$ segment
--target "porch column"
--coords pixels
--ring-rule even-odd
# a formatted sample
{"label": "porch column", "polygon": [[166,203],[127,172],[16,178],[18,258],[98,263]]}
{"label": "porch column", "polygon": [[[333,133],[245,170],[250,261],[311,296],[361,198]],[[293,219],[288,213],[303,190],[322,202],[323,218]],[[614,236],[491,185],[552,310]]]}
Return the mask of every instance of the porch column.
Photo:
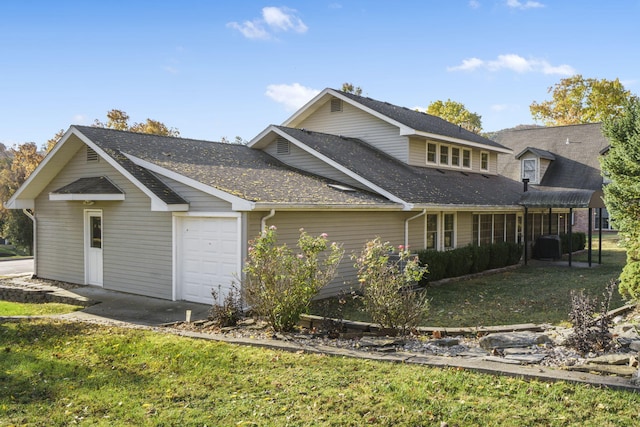
{"label": "porch column", "polygon": [[598,264],[602,264],[602,228],[603,220],[602,218],[603,208],[599,208],[599,226],[598,224],[599,230],[599,247],[598,260]]}
{"label": "porch column", "polygon": [[528,251],[528,235],[527,231],[528,221],[528,209],[525,205],[524,210],[524,221],[523,225],[524,245],[524,264],[527,265]]}
{"label": "porch column", "polygon": [[568,234],[569,258],[568,260],[570,268],[572,265],[572,224],[573,212],[573,208],[569,208],[569,223]]}
{"label": "porch column", "polygon": [[588,208],[588,216],[589,214],[588,223],[588,264],[590,268],[592,265],[592,239],[593,235],[592,231],[593,225],[593,221],[592,217],[593,213],[593,209],[592,208]]}

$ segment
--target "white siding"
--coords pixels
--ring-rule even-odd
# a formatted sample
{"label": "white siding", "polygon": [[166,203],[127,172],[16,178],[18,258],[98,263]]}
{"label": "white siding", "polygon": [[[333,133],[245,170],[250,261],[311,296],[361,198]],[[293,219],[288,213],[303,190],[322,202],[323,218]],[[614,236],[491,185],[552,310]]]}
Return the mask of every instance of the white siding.
{"label": "white siding", "polygon": [[366,189],[362,184],[345,174],[301,149],[293,144],[290,144],[290,154],[278,154],[276,148],[277,143],[275,141],[265,148],[264,151],[286,164],[292,167],[312,173],[316,175],[341,182],[350,186]]}
{"label": "white siding", "polygon": [[326,102],[310,116],[300,123],[296,127],[313,131],[358,138],[404,162],[408,162],[408,138],[399,135],[399,128],[358,109],[343,101],[343,110],[338,112],[330,112],[330,102]]}
{"label": "white siding", "polygon": [[[102,159],[98,162],[87,163],[84,145],[37,198],[35,208],[37,223],[37,270],[40,277],[80,284],[84,283],[84,263],[83,212],[87,208],[103,210],[103,236],[104,288],[120,291],[168,299],[172,298],[172,214],[168,212],[150,212],[150,199]],[[49,201],[48,193],[80,178],[94,176],[106,176],[125,192],[125,201],[111,202],[96,202],[89,207],[80,202]]]}
{"label": "white siding", "polygon": [[186,200],[189,204],[189,212],[232,212],[231,203],[176,181],[160,175],[158,177],[168,186]]}

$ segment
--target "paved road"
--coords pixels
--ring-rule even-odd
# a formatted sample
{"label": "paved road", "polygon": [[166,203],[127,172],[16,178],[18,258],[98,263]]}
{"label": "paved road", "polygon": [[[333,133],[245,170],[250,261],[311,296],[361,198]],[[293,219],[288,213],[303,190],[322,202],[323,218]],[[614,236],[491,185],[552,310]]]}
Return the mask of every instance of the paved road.
{"label": "paved road", "polygon": [[33,273],[34,269],[34,263],[33,259],[21,259],[17,260],[8,260],[0,261],[0,276],[8,276],[24,274]]}

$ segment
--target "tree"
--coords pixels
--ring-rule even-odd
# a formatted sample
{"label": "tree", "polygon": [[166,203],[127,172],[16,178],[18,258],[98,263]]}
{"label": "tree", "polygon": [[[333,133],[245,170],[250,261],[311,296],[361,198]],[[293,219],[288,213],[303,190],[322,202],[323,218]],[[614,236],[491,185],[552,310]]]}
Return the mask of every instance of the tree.
{"label": "tree", "polygon": [[[11,158],[10,163],[3,160],[4,166],[0,171],[0,200],[7,201],[18,188],[29,176],[35,169],[43,158],[35,143],[26,143],[8,150]],[[22,248],[27,249],[31,255],[33,252],[33,225],[30,219],[22,212],[14,210],[7,210],[3,205],[0,209],[0,219],[2,223],[2,230],[4,237],[8,239],[16,246]]]}
{"label": "tree", "polygon": [[344,92],[350,93],[359,96],[362,94],[362,88],[358,86],[357,87],[355,86],[351,83],[346,82],[342,84],[342,86],[341,90]]}
{"label": "tree", "polygon": [[624,243],[627,255],[627,261],[620,276],[619,290],[622,295],[636,301],[640,301],[640,99],[632,96],[629,101],[625,103],[617,116],[605,119],[603,123],[603,134],[609,139],[610,147],[608,151],[601,159],[602,173],[611,180],[604,188],[604,198],[606,206],[618,229]]}
{"label": "tree", "polygon": [[468,110],[464,104],[447,99],[448,100],[444,102],[440,100],[430,103],[425,113],[439,117],[449,122],[460,126],[474,133],[480,133],[482,130],[482,125],[481,116]]}
{"label": "tree", "polygon": [[533,102],[530,106],[530,111],[535,121],[542,121],[545,125],[552,126],[601,122],[615,116],[622,110],[623,106],[631,97],[631,92],[626,90],[618,78],[614,80],[585,78],[581,75],[576,75],[563,79],[553,87],[548,88],[548,93],[552,93],[552,99],[541,103]]}
{"label": "tree", "polygon": [[130,116],[125,112],[117,109],[113,109],[107,112],[107,122],[105,123],[97,119],[94,122],[93,127],[99,127],[134,132],[176,137],[181,136],[177,129],[167,127],[164,123],[147,118],[145,122],[129,124]]}

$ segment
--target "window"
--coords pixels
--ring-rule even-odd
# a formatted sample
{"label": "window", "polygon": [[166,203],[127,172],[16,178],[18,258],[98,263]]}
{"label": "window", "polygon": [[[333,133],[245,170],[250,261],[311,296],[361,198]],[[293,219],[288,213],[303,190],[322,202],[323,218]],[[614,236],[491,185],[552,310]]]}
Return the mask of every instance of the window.
{"label": "window", "polygon": [[473,214],[473,244],[478,246],[501,242],[514,242],[516,238],[516,222],[518,219],[516,214]]}
{"label": "window", "polygon": [[90,219],[91,235],[90,248],[102,248],[102,239],[101,220],[101,216],[91,216]]}
{"label": "window", "polygon": [[425,219],[426,223],[426,249],[437,249],[437,218],[438,218],[437,214],[427,214]]}
{"label": "window", "polygon": [[435,143],[427,143],[427,163],[437,163],[437,147]]}
{"label": "window", "polygon": [[451,165],[457,167],[461,166],[460,165],[460,149],[455,147],[452,147],[451,152]]}
{"label": "window", "polygon": [[454,248],[455,243],[454,236],[454,214],[444,214],[443,222],[443,226],[444,248],[446,249],[450,249]]}
{"label": "window", "polygon": [[522,179],[529,179],[529,183],[537,183],[537,163],[536,159],[523,159],[521,164],[522,166]]}
{"label": "window", "polygon": [[480,166],[481,170],[486,171],[488,171],[489,167],[489,153],[487,152],[481,152],[481,164]]}
{"label": "window", "polygon": [[471,151],[466,149],[463,149],[462,154],[463,154],[462,161],[462,167],[465,168],[471,168]]}
{"label": "window", "polygon": [[449,163],[449,146],[445,145],[441,145],[440,148],[440,162],[438,162],[442,165],[448,165]]}

